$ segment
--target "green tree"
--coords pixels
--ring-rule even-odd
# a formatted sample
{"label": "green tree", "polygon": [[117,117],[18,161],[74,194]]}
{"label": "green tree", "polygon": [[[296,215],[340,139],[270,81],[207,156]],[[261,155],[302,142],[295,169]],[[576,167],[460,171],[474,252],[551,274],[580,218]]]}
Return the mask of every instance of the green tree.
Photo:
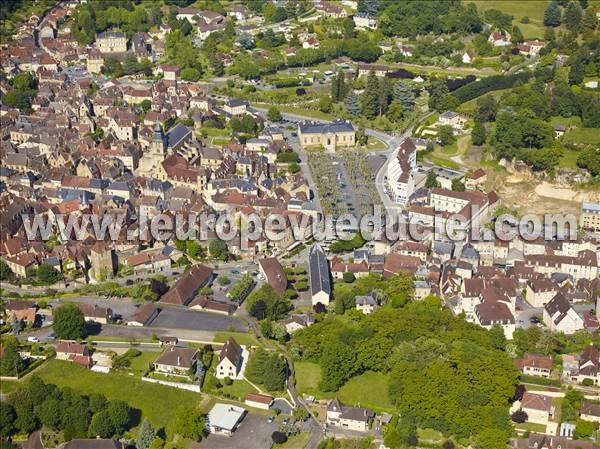
{"label": "green tree", "polygon": [[543,20],[545,26],[552,27],[558,27],[561,23],[561,13],[559,5],[557,1],[553,0],[548,6],[544,13]]}
{"label": "green tree", "polygon": [[473,128],[471,136],[473,145],[481,146],[485,143],[486,139],[486,131],[485,126],[482,122],[476,121]]}
{"label": "green tree", "polygon": [[380,113],[379,93],[380,85],[376,75],[372,70],[368,76],[365,89],[360,98],[362,112],[365,117],[369,119],[373,119]]}
{"label": "green tree", "polygon": [[60,306],[56,309],[53,312],[54,321],[53,328],[58,338],[73,340],[84,338],[86,334],[86,327],[84,315],[74,303],[67,303]]}
{"label": "green tree", "polygon": [[449,125],[443,125],[438,128],[438,138],[440,141],[442,146],[446,146],[450,145],[455,142],[455,138],[454,136],[452,127]]}
{"label": "green tree", "polygon": [[270,121],[277,122],[281,121],[282,117],[281,113],[277,107],[273,106],[268,110],[267,117]]}
{"label": "green tree", "polygon": [[201,72],[196,68],[191,67],[187,67],[183,69],[182,69],[180,73],[180,75],[181,79],[185,81],[196,82],[200,79],[201,76]]}
{"label": "green tree", "polygon": [[360,104],[359,99],[355,92],[351,89],[348,93],[345,100],[347,112],[351,115],[357,117],[361,115],[362,111]]}
{"label": "green tree", "polygon": [[391,305],[395,308],[397,308],[405,306],[412,296],[414,291],[412,277],[403,273],[400,273],[393,276],[387,280],[385,288],[385,293]]}
{"label": "green tree", "polygon": [[58,430],[60,426],[61,422],[61,418],[62,410],[63,405],[60,400],[51,397],[46,399],[43,403],[35,407],[35,413],[38,418],[42,424],[47,426],[53,429]]}
{"label": "green tree", "polygon": [[487,95],[477,101],[476,111],[475,116],[475,121],[486,122],[493,121],[495,120],[498,108],[498,103],[492,95]]}
{"label": "green tree", "polygon": [[4,401],[0,402],[0,435],[5,438],[13,435],[16,429],[15,430],[16,413],[14,407],[10,404]]}
{"label": "green tree", "polygon": [[144,419],[141,425],[137,441],[136,442],[136,449],[148,449],[152,443],[156,436],[156,430],[152,426],[150,422],[146,419]]}
{"label": "green tree", "polygon": [[570,85],[578,85],[582,83],[584,79],[585,75],[585,67],[580,57],[575,56],[570,68],[569,73],[569,78],[568,80]]}
{"label": "green tree", "polygon": [[2,357],[0,357],[0,375],[13,377],[19,375],[25,368],[25,363],[19,353],[18,341],[14,337],[3,340],[3,346],[4,352]]}
{"label": "green tree", "polygon": [[578,419],[576,423],[576,428],[573,437],[577,439],[587,439],[592,437],[597,427],[596,423],[590,421],[586,421],[582,419]]}
{"label": "green tree", "polygon": [[106,438],[111,438],[115,434],[116,430],[108,410],[104,410],[97,413],[92,417],[88,433],[91,438],[97,438],[95,437]]}
{"label": "green tree", "polygon": [[285,387],[285,382],[287,375],[287,365],[283,357],[276,353],[271,353],[265,367],[264,384],[268,391],[283,391]]}
{"label": "green tree", "polygon": [[400,103],[403,107],[405,111],[410,111],[414,108],[415,102],[415,97],[414,93],[408,84],[402,81],[399,81],[395,84],[393,93],[394,99]]}
{"label": "green tree", "polygon": [[212,257],[216,259],[223,260],[227,260],[229,256],[229,250],[227,244],[222,240],[217,238],[210,242],[209,251]]}
{"label": "green tree", "polygon": [[346,89],[344,75],[340,70],[332,81],[331,86],[331,98],[333,103],[337,103],[343,101],[345,97],[346,93]]}
{"label": "green tree", "polygon": [[332,111],[333,107],[332,101],[329,95],[325,95],[321,96],[318,103],[318,107],[320,111],[325,113],[329,113]]}
{"label": "green tree", "polygon": [[390,121],[395,122],[401,122],[404,117],[405,110],[403,105],[399,101],[394,100],[389,106],[387,111],[386,116]]}
{"label": "green tree", "polygon": [[12,271],[11,271],[9,266],[8,265],[4,260],[0,259],[0,281],[2,281],[6,280],[12,275]]}
{"label": "green tree", "polygon": [[48,264],[43,263],[38,266],[36,271],[36,275],[37,279],[47,285],[53,284],[57,282],[62,279],[62,274],[57,270]]}
{"label": "green tree", "polygon": [[144,113],[148,111],[149,111],[152,106],[152,104],[151,100],[147,99],[144,99],[140,104],[140,106],[142,110]]}
{"label": "green tree", "polygon": [[124,430],[128,429],[131,423],[132,419],[132,410],[127,403],[121,400],[114,400],[109,402],[106,410],[114,427],[115,433],[121,435]]}
{"label": "green tree", "polygon": [[425,187],[430,189],[433,188],[440,187],[440,183],[437,181],[437,177],[434,171],[430,170],[427,175],[425,186]]}
{"label": "green tree", "polygon": [[192,439],[196,441],[200,441],[205,432],[205,420],[200,408],[193,406],[186,407],[181,407],[176,411],[172,427],[173,432],[182,436],[183,437]]}
{"label": "green tree", "polygon": [[430,110],[435,110],[440,112],[444,110],[446,98],[447,98],[449,94],[449,90],[445,79],[432,79],[432,81],[430,97],[428,102]]}
{"label": "green tree", "polygon": [[568,30],[576,33],[580,31],[582,23],[582,17],[583,13],[581,7],[578,2],[570,1],[565,10],[564,17],[564,23]]}

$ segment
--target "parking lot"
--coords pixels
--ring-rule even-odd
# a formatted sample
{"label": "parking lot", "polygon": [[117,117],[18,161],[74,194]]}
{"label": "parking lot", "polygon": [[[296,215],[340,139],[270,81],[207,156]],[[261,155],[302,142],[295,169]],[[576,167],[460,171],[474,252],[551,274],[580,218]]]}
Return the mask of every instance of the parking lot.
{"label": "parking lot", "polygon": [[265,416],[247,414],[234,434],[230,437],[219,435],[210,435],[202,440],[198,447],[204,448],[217,449],[269,449],[272,445],[271,434],[279,428],[279,422],[269,423]]}
{"label": "parking lot", "polygon": [[236,318],[213,313],[168,307],[163,307],[160,313],[152,323],[150,327],[157,328],[198,330],[211,331],[223,331],[233,327],[238,331],[247,331],[247,326]]}

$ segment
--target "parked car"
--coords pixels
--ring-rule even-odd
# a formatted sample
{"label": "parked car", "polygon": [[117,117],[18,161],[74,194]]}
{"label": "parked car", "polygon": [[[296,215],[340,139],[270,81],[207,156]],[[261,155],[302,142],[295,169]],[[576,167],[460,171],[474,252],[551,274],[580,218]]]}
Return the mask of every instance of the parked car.
{"label": "parked car", "polygon": [[29,336],[27,339],[28,342],[36,343],[40,342],[40,339],[37,337],[33,336]]}

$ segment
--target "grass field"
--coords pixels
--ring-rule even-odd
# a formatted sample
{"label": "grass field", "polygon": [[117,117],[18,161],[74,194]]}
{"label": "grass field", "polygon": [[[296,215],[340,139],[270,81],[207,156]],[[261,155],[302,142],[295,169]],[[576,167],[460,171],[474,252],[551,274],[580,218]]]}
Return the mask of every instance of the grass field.
{"label": "grass field", "polygon": [[321,370],[318,364],[304,361],[299,361],[294,363],[296,386],[297,389],[300,394],[304,394],[315,395],[319,393],[318,389],[318,385],[321,379]]}
{"label": "grass field", "polygon": [[344,385],[335,395],[344,403],[350,405],[358,405],[372,408],[377,411],[394,412],[394,408],[388,393],[388,376],[382,373],[370,372],[366,372],[361,375],[353,378]]}
{"label": "grass field", "polygon": [[[310,117],[315,119],[326,120],[333,120],[336,118],[334,115],[321,112],[321,111],[312,109],[296,107],[287,106],[283,105],[275,105],[280,112],[284,113],[295,114]],[[252,106],[268,109],[273,106],[272,104],[262,103],[256,103]]]}
{"label": "grass field", "polygon": [[394,407],[388,393],[388,377],[381,373],[371,372],[367,372],[353,378],[344,385],[335,393],[326,393],[322,392],[318,389],[318,385],[321,379],[321,372],[320,368],[316,363],[301,361],[294,364],[295,369],[296,387],[299,393],[312,395],[320,399],[337,397],[344,403],[351,405],[359,405],[369,407],[379,411],[394,412]]}
{"label": "grass field", "polygon": [[35,373],[46,382],[54,384],[60,387],[70,387],[82,394],[99,393],[110,399],[120,399],[137,409],[141,410],[143,417],[147,417],[155,426],[168,426],[174,415],[174,411],[181,406],[193,406],[199,403],[201,396],[196,393],[141,381],[138,377],[126,374],[112,373],[106,374],[93,372],[69,362],[57,360],[49,360]]}
{"label": "grass field", "polygon": [[233,382],[231,386],[223,385],[223,393],[229,395],[232,399],[236,399],[243,402],[245,398],[248,393],[255,393],[258,391],[245,380],[237,380]]}
{"label": "grass field", "polygon": [[296,435],[290,436],[286,443],[280,445],[276,444],[272,446],[272,449],[301,449],[305,447],[309,441],[311,434],[307,432],[303,432]]}
{"label": "grass field", "polygon": [[225,343],[231,336],[236,340],[238,344],[242,345],[259,346],[259,343],[255,336],[251,334],[238,332],[222,332],[217,332],[212,340],[217,343]]}
{"label": "grass field", "polygon": [[600,128],[576,128],[565,133],[563,139],[567,142],[585,144],[600,144]]}
{"label": "grass field", "polygon": [[[537,38],[543,38],[544,31],[543,18],[544,12],[550,0],[528,0],[524,1],[518,0],[475,0],[474,2],[478,7],[480,11],[484,11],[488,9],[496,9],[502,12],[513,16],[513,24],[518,26],[526,39]],[[527,16],[530,20],[528,24],[520,23],[521,18]]]}

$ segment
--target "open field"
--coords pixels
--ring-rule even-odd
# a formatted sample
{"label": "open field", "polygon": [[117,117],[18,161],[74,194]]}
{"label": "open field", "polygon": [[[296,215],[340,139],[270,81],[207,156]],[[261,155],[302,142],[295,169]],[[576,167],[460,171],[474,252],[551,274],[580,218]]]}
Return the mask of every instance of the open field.
{"label": "open field", "polygon": [[187,391],[141,381],[139,377],[111,372],[110,374],[97,373],[86,369],[69,362],[57,360],[49,360],[35,373],[46,382],[54,384],[60,387],[70,387],[82,394],[99,393],[110,399],[119,399],[123,400],[133,407],[141,410],[143,417],[147,417],[155,426],[168,426],[174,415],[174,411],[181,406],[193,406],[198,404],[201,398],[199,394]]}
{"label": "open field", "polygon": [[[543,38],[544,31],[543,16],[545,10],[550,0],[529,0],[525,1],[511,0],[496,0],[492,1],[486,0],[475,0],[474,2],[480,11],[484,11],[488,9],[496,9],[502,12],[513,16],[513,24],[518,26],[526,39],[539,38]],[[530,20],[528,24],[520,23],[521,18],[527,16]]]}

